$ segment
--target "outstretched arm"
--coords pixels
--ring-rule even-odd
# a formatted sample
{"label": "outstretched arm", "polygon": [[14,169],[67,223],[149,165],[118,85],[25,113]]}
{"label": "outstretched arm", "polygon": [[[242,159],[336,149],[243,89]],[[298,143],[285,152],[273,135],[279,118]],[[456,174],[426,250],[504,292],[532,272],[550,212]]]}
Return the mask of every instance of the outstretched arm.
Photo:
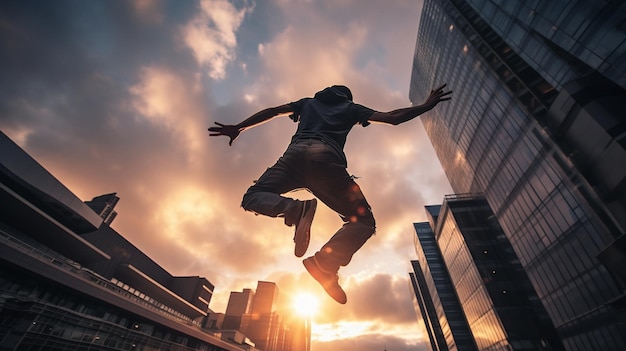
{"label": "outstretched arm", "polygon": [[435,107],[440,101],[446,101],[451,99],[450,95],[453,91],[444,92],[445,84],[433,90],[423,104],[395,110],[388,112],[374,112],[369,119],[369,121],[395,125],[397,125],[411,120]]}
{"label": "outstretched arm", "polygon": [[243,121],[235,125],[225,125],[215,121],[216,127],[209,127],[210,136],[220,136],[222,135],[230,137],[229,144],[230,146],[241,132],[247,129],[261,124],[281,115],[294,112],[292,107],[288,104],[287,104],[265,109],[254,114]]}

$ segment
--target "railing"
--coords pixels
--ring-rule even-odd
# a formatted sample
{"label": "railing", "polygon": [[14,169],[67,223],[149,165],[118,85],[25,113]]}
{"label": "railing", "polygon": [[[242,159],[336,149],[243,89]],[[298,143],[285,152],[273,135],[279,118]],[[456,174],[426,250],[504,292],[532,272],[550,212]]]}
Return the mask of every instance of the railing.
{"label": "railing", "polygon": [[52,264],[83,279],[96,284],[128,299],[163,315],[173,320],[195,327],[200,327],[200,323],[160,302],[148,296],[118,280],[108,280],[95,272],[83,267],[78,263],[62,255],[52,251],[44,247],[36,247],[29,243],[24,242],[2,228],[0,228],[0,244],[4,244],[41,261],[45,264]]}

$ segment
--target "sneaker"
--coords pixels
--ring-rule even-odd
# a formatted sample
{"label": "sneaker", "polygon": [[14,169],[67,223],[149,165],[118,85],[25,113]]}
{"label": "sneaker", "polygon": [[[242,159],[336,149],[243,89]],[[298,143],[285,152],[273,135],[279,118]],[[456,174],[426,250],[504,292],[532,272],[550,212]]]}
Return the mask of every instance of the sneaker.
{"label": "sneaker", "polygon": [[345,304],[347,301],[347,297],[344,291],[339,284],[338,281],[339,278],[337,273],[332,273],[324,271],[319,265],[317,261],[314,256],[312,256],[303,260],[303,264],[312,277],[320,283],[324,289],[328,294],[330,296],[340,304]]}
{"label": "sneaker", "polygon": [[317,205],[317,200],[313,199],[311,200],[307,200],[303,202],[302,212],[296,225],[294,237],[295,246],[294,253],[296,257],[302,257],[307,251],[310,239],[310,232],[311,226],[316,209]]}

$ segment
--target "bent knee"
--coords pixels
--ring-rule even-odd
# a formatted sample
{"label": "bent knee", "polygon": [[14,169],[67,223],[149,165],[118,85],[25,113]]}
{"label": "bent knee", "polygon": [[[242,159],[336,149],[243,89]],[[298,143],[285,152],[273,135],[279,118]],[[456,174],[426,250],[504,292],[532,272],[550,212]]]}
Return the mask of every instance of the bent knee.
{"label": "bent knee", "polygon": [[366,226],[372,228],[372,232],[374,232],[376,227],[376,223],[373,214],[369,210],[364,213],[360,213],[360,214],[351,218],[350,219],[351,222],[357,222]]}
{"label": "bent knee", "polygon": [[370,212],[370,215],[362,218],[358,221],[360,222],[375,229],[376,227],[376,223],[374,218],[372,214]]}
{"label": "bent knee", "polygon": [[254,192],[249,190],[243,195],[242,199],[241,206],[244,210],[248,211],[252,211],[250,207],[253,202],[252,199],[254,196]]}

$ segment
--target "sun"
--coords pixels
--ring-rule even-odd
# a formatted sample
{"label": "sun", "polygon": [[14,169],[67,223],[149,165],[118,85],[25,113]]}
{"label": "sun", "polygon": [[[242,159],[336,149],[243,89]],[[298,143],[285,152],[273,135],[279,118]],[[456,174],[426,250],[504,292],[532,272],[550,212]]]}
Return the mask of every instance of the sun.
{"label": "sun", "polygon": [[306,292],[302,292],[295,295],[293,299],[293,308],[296,313],[301,316],[306,317],[310,317],[317,313],[319,306],[319,302],[318,298],[314,295]]}

